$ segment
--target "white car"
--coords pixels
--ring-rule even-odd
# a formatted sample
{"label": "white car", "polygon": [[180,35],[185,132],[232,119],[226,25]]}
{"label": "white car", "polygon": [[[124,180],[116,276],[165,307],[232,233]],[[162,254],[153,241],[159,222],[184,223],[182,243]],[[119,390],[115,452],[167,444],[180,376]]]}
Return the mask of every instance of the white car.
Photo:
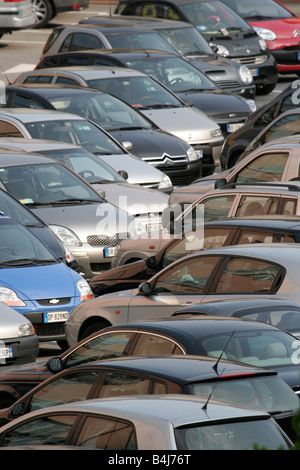
{"label": "white car", "polygon": [[39,341],[32,324],[28,319],[11,307],[1,302],[0,303],[0,323],[1,327],[0,338],[0,367],[9,365],[29,363],[36,360],[39,352]]}

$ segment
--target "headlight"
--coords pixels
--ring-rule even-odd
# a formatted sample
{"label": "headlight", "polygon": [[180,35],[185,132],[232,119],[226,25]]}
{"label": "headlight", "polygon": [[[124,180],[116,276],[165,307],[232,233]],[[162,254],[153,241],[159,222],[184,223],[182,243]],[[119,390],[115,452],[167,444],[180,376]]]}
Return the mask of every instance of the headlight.
{"label": "headlight", "polygon": [[223,136],[222,135],[221,131],[220,129],[216,129],[212,131],[211,132],[211,138],[215,138]]}
{"label": "headlight", "polygon": [[260,39],[259,42],[260,46],[263,51],[265,51],[269,48],[268,47],[264,39]]}
{"label": "headlight", "polygon": [[253,28],[263,40],[268,41],[272,41],[276,39],[276,34],[271,30],[265,28],[253,26]]}
{"label": "headlight", "polygon": [[216,45],[218,49],[217,50],[217,54],[218,54],[225,57],[230,55],[228,54],[230,54],[228,49],[225,46],[217,44]]}
{"label": "headlight", "polygon": [[187,151],[187,156],[189,161],[194,161],[199,159],[199,158],[193,147],[189,147],[189,149]]}
{"label": "headlight", "polygon": [[256,110],[256,104],[254,100],[250,99],[246,100],[247,103],[251,111],[251,112],[255,112]]}
{"label": "headlight", "polygon": [[25,324],[19,326],[19,332],[18,336],[20,337],[25,336],[30,336],[35,334],[35,330],[31,322],[29,322]]}
{"label": "headlight", "polygon": [[253,78],[249,69],[245,66],[241,66],[239,69],[239,74],[241,79],[243,83],[248,84],[254,83],[253,82]]}
{"label": "headlight", "polygon": [[64,244],[70,246],[81,246],[82,244],[78,237],[69,229],[61,226],[53,225],[48,225],[55,234],[62,242]]}
{"label": "headlight", "polygon": [[26,305],[18,296],[12,289],[4,287],[5,286],[0,286],[0,302],[7,304],[5,305],[14,306],[24,306]]}
{"label": "headlight", "polygon": [[159,185],[158,188],[159,189],[164,189],[172,186],[172,183],[170,178],[167,174],[163,174]]}
{"label": "headlight", "polygon": [[77,287],[80,293],[80,300],[83,301],[91,299],[94,297],[90,287],[87,281],[83,278],[77,281]]}

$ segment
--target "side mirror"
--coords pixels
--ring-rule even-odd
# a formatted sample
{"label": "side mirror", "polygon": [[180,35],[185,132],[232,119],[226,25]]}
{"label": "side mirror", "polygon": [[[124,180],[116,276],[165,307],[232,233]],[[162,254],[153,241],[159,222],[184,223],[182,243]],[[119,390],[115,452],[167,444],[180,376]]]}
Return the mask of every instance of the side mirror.
{"label": "side mirror", "polygon": [[47,362],[47,369],[53,373],[55,373],[60,372],[63,368],[62,361],[60,357],[51,357]]}
{"label": "side mirror", "polygon": [[139,285],[138,290],[140,294],[145,296],[149,296],[151,292],[151,287],[149,283],[148,282],[144,282]]}
{"label": "side mirror", "polygon": [[125,149],[129,151],[130,150],[132,150],[133,146],[133,144],[132,143],[128,141],[124,141],[123,143],[122,141],[122,145]]}
{"label": "side mirror", "polygon": [[149,268],[153,268],[157,263],[156,258],[155,256],[151,256],[146,259],[146,266]]}
{"label": "side mirror", "polygon": [[128,179],[128,173],[124,170],[119,170],[118,173],[121,176],[126,180]]}
{"label": "side mirror", "polygon": [[220,178],[222,179],[218,179],[215,181],[214,188],[217,189],[218,189],[226,185],[227,184],[227,180],[224,178]]}
{"label": "side mirror", "polygon": [[20,402],[13,404],[13,405],[10,411],[10,416],[15,418],[20,416],[24,413],[24,409],[25,407],[24,402]]}

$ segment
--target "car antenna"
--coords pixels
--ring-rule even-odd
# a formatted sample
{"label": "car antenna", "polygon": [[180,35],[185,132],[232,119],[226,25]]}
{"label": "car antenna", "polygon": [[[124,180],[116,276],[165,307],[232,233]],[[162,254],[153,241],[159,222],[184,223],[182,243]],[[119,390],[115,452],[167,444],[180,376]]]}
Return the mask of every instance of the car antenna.
{"label": "car antenna", "polygon": [[219,382],[220,375],[222,375],[222,374],[225,369],[225,366],[224,369],[223,369],[221,374],[218,374],[218,378],[211,391],[211,392],[207,398],[206,402],[205,403],[202,408],[204,410],[208,409],[207,408],[208,403],[210,400],[210,399],[214,392],[216,387]]}
{"label": "car antenna", "polygon": [[235,330],[233,330],[226,344],[217,360],[213,367],[213,368],[218,375],[218,370],[217,372],[219,362],[227,347],[229,343],[235,332]]}

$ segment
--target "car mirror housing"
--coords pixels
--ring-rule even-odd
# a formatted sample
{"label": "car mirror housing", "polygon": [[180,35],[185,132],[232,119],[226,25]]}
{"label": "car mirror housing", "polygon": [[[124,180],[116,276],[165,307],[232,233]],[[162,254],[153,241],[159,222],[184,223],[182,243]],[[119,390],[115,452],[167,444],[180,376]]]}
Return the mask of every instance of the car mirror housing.
{"label": "car mirror housing", "polygon": [[123,170],[119,170],[118,173],[122,177],[126,180],[128,179],[128,175],[127,171]]}
{"label": "car mirror housing", "polygon": [[55,373],[56,373],[62,370],[63,369],[61,357],[51,357],[47,362],[47,369],[52,372]]}
{"label": "car mirror housing", "polygon": [[214,184],[215,189],[218,189],[226,185],[227,184],[227,180],[224,178],[220,178],[222,179],[217,179],[215,182],[215,186]]}
{"label": "car mirror housing", "polygon": [[151,292],[151,288],[150,283],[146,282],[144,282],[139,285],[138,290],[140,294],[145,296],[149,296]]}
{"label": "car mirror housing", "polygon": [[157,263],[156,258],[155,256],[151,256],[146,259],[146,265],[148,268],[152,268],[156,266]]}
{"label": "car mirror housing", "polygon": [[127,141],[123,141],[125,142],[122,142],[122,145],[127,151],[132,150],[133,146],[132,142]]}
{"label": "car mirror housing", "polygon": [[15,418],[20,416],[24,413],[24,409],[25,407],[24,402],[18,402],[13,405],[10,411],[10,415]]}

